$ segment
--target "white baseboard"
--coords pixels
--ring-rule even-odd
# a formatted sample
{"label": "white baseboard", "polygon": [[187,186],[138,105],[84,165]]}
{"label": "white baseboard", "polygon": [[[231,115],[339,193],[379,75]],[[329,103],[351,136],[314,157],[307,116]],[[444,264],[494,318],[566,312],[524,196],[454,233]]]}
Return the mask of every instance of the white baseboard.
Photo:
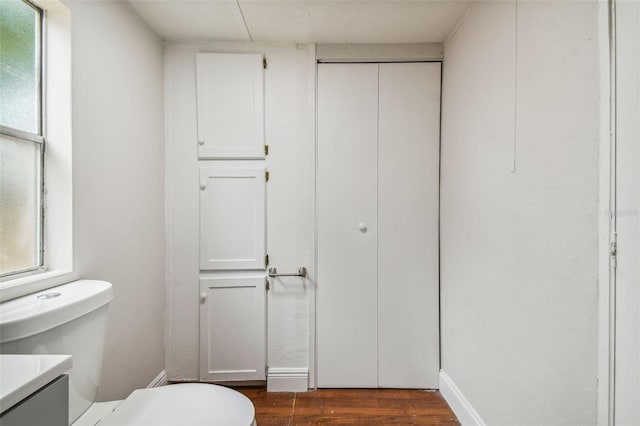
{"label": "white baseboard", "polygon": [[440,370],[439,379],[440,377],[440,392],[462,425],[463,426],[470,426],[474,425],[481,426],[486,426],[486,424],[460,390],[446,373],[442,370]]}
{"label": "white baseboard", "polygon": [[151,388],[163,386],[168,384],[168,380],[166,370],[162,370],[147,386],[147,388]]}
{"label": "white baseboard", "polygon": [[269,367],[267,377],[267,392],[306,392],[308,389],[308,368],[279,368]]}

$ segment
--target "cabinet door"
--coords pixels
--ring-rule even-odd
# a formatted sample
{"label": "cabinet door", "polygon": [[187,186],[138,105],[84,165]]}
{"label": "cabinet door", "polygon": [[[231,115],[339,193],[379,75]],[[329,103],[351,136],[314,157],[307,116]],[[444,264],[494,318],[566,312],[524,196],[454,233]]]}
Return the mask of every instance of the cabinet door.
{"label": "cabinet door", "polygon": [[264,167],[236,168],[217,166],[219,167],[201,167],[200,172],[200,270],[236,270],[265,269],[265,217],[266,213],[265,200],[265,171]]}
{"label": "cabinet door", "polygon": [[3,426],[69,426],[69,377],[63,374],[29,396],[0,415],[0,424]]}
{"label": "cabinet door", "polygon": [[262,54],[231,54],[203,53],[196,56],[197,82],[197,103],[198,153],[200,158],[209,159],[223,159],[264,158],[264,74]]}
{"label": "cabinet door", "polygon": [[200,279],[201,295],[200,320],[200,379],[204,381],[228,381],[265,380],[266,352],[266,318],[265,277],[222,277]]}

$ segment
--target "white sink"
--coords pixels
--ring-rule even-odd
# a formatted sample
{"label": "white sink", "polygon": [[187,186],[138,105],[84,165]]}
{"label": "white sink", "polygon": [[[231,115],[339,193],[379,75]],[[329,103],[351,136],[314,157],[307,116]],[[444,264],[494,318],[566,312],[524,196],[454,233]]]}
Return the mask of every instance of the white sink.
{"label": "white sink", "polygon": [[18,355],[0,354],[0,413],[6,411],[62,374],[68,371],[72,366],[72,357],[68,355]]}

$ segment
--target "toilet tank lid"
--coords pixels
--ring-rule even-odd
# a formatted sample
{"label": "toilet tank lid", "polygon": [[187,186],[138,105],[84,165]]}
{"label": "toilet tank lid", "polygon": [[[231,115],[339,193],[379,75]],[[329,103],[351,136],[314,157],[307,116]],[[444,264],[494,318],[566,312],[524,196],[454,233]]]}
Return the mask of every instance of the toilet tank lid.
{"label": "toilet tank lid", "polygon": [[38,334],[60,325],[66,323],[108,304],[113,298],[112,284],[106,281],[90,280],[79,280],[73,282],[14,299],[0,304],[0,343],[8,342]]}

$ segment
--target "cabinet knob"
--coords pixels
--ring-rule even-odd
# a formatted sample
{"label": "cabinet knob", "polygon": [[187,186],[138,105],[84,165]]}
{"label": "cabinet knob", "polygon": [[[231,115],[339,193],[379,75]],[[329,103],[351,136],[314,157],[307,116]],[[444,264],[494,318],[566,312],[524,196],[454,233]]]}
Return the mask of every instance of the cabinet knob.
{"label": "cabinet knob", "polygon": [[206,188],[206,184],[204,183],[200,183],[199,187],[201,191],[202,190],[205,190]]}
{"label": "cabinet knob", "polygon": [[201,139],[199,141],[198,139],[198,144],[201,146],[205,144],[205,141]]}
{"label": "cabinet knob", "polygon": [[362,223],[364,222],[360,223],[358,227],[361,233],[366,233],[368,228],[367,227],[366,223]]}
{"label": "cabinet knob", "polygon": [[200,303],[203,304],[206,302],[207,298],[207,294],[205,293],[201,293],[200,296]]}

